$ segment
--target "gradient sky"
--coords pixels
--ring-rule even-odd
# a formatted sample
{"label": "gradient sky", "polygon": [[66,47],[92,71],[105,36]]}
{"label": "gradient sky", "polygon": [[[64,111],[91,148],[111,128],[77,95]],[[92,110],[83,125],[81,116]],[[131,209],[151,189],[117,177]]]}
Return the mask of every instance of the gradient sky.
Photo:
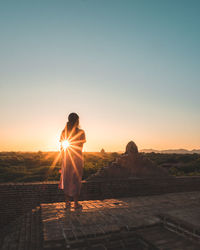
{"label": "gradient sky", "polygon": [[87,142],[84,148],[88,151],[99,151],[102,147],[107,151],[114,151],[123,150],[128,141],[134,140],[140,149],[147,148],[161,149],[176,148],[184,148],[189,149],[200,148],[200,14],[200,0],[195,0],[91,0],[12,0],[0,0],[0,151],[12,151],[57,150],[59,136],[67,120],[69,112],[77,112],[80,117],[81,126],[86,132]]}

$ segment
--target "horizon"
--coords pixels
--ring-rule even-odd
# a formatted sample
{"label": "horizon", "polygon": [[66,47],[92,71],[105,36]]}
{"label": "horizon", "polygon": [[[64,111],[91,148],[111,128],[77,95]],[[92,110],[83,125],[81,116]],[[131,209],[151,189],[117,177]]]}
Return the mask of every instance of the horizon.
{"label": "horizon", "polygon": [[[184,150],[189,152],[196,151],[200,151],[200,148],[196,148],[189,150],[191,149],[181,148],[171,148],[163,149],[147,148],[141,148],[143,149],[138,149],[139,152],[143,152],[143,150],[145,154],[146,152],[144,151],[156,151],[160,152],[165,151],[179,151]],[[60,151],[61,150],[44,151],[40,150],[30,151],[20,151],[22,150],[16,151],[12,151],[13,150],[9,151],[0,151],[0,153],[40,153],[38,152],[45,153],[55,153]],[[121,153],[125,152],[125,148],[124,150],[112,151],[105,151],[105,153]],[[101,150],[104,148],[102,148],[98,151],[85,151],[84,149],[83,153],[101,153]]]}
{"label": "horizon", "polygon": [[97,152],[104,148],[106,152],[115,152],[124,151],[126,144],[132,139],[139,148],[159,150],[176,149],[184,149],[191,150],[200,148],[200,135],[199,131],[200,123],[199,109],[200,105],[199,63],[200,51],[200,19],[199,15],[200,7],[200,1],[171,0],[167,1],[129,0],[125,1],[117,0],[105,1],[80,0],[38,1],[13,0],[0,2],[0,28],[1,34],[0,49],[1,53],[0,82],[0,152],[24,151],[28,152],[47,151],[58,151],[60,134],[66,123],[68,114],[72,112],[77,112],[80,118],[80,125],[85,131],[87,141],[85,147],[85,152]]}

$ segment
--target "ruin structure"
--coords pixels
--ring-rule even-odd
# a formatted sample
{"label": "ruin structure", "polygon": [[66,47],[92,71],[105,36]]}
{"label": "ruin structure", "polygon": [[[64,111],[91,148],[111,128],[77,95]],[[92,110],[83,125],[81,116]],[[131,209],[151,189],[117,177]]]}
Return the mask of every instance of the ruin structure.
{"label": "ruin structure", "polygon": [[105,178],[107,179],[124,178],[173,178],[169,175],[167,170],[156,165],[143,154],[138,152],[138,148],[134,141],[130,141],[127,145],[125,151],[126,152],[122,154],[106,167],[105,166],[96,173],[88,178],[88,180],[93,180]]}

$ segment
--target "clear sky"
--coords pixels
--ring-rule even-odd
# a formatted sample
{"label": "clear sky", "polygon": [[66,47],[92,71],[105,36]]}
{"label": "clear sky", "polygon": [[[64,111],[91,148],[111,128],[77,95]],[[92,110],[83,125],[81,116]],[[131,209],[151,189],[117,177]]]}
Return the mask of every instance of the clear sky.
{"label": "clear sky", "polygon": [[85,147],[86,151],[99,151],[102,147],[107,151],[114,151],[123,150],[128,141],[134,140],[140,149],[147,148],[161,149],[176,148],[184,148],[189,149],[200,148],[200,14],[200,0],[194,0],[56,0],[0,0],[0,151],[10,151],[57,150],[59,136],[67,120],[69,112],[77,112],[80,117],[81,126],[86,132],[87,142]]}

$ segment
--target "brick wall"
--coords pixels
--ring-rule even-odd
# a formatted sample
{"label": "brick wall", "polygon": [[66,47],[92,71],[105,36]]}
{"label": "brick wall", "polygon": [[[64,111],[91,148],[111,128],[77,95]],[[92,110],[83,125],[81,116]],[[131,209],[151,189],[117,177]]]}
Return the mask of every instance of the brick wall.
{"label": "brick wall", "polygon": [[[81,199],[85,200],[96,199],[115,198],[133,196],[151,195],[175,192],[183,192],[196,191],[200,190],[200,177],[176,177],[178,178],[166,179],[126,179],[110,180],[88,181],[90,182],[83,181],[81,193]],[[64,195],[63,191],[58,189],[58,182],[40,182],[38,183],[12,183],[0,184],[0,225],[1,227],[7,224],[17,217],[34,208],[42,203],[47,203],[64,201]]]}

